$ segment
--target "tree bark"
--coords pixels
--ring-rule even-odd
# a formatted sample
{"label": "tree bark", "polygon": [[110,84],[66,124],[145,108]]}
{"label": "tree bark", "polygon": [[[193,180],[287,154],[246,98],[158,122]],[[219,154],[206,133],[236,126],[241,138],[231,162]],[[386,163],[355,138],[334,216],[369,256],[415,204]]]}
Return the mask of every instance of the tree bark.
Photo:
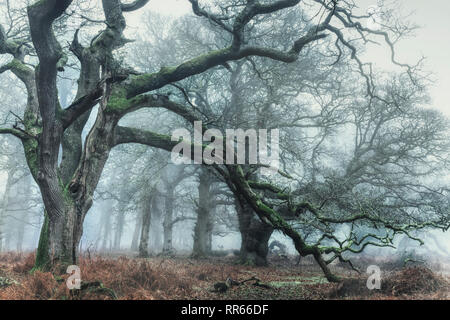
{"label": "tree bark", "polygon": [[[106,114],[105,109],[109,98],[110,84],[105,84],[103,88],[104,94],[100,106],[96,121],[87,138],[84,149],[81,148],[81,132],[88,117],[83,111],[73,113],[71,108],[62,110],[59,102],[56,82],[57,74],[62,68],[61,63],[64,59],[64,53],[53,32],[53,21],[63,14],[72,1],[68,0],[57,1],[43,0],[28,7],[28,13],[31,35],[40,63],[37,69],[35,79],[39,112],[42,123],[42,130],[37,139],[29,138],[24,145],[28,163],[40,188],[46,211],[46,222],[42,228],[35,269],[39,269],[59,265],[64,269],[65,265],[77,263],[78,247],[81,237],[85,215],[92,205],[93,194],[112,146],[112,133],[118,120],[116,115]],[[116,33],[121,33],[124,27],[120,28],[118,20],[114,35],[108,43],[104,42],[102,47],[93,44],[88,48],[82,47],[77,38],[77,32],[70,48],[81,62],[81,69],[77,97],[83,97],[94,89],[98,90],[100,65],[103,67],[104,74],[109,74],[103,58],[115,45]],[[59,147],[63,145],[63,162],[58,166]],[[30,105],[29,109],[34,112],[35,98]],[[110,1],[104,4],[105,10],[111,4],[117,1]],[[29,96],[32,96],[34,88],[29,84]],[[93,98],[94,104],[87,104],[91,109],[97,101]],[[38,113],[31,113],[36,119]],[[113,10],[108,11],[109,16]]]}
{"label": "tree bark", "polygon": [[199,185],[198,189],[199,195],[199,199],[197,209],[197,221],[194,230],[194,235],[193,256],[198,258],[208,256],[211,252],[211,235],[210,235],[212,227],[211,225],[210,208],[210,204],[211,179],[208,172],[204,170],[200,173],[199,180]]}
{"label": "tree bark", "polygon": [[77,209],[73,206],[67,206],[65,213],[63,215],[50,218],[50,217],[47,211],[45,213],[45,217],[40,236],[39,243],[36,255],[36,260],[34,270],[50,270],[57,266],[57,272],[65,272],[66,267],[69,265],[77,264],[78,258],[78,248],[81,237],[81,228],[76,229],[75,224],[78,218]]}
{"label": "tree bark", "polygon": [[142,219],[141,236],[139,246],[139,257],[144,258],[149,257],[149,237],[151,221],[151,213],[153,198],[153,196],[148,194],[144,196],[143,202],[143,206],[142,211],[143,209]]}
{"label": "tree bark", "polygon": [[165,204],[165,213],[163,225],[164,231],[163,254],[171,254],[173,251],[173,215],[174,193],[174,185],[166,185]]}
{"label": "tree bark", "polygon": [[114,244],[113,246],[115,250],[120,250],[121,246],[121,241],[123,233],[125,221],[125,209],[123,206],[119,206],[119,209],[117,213],[116,220],[116,227],[114,237]]}
{"label": "tree bark", "polygon": [[112,203],[108,201],[103,209],[104,210],[103,215],[104,213],[103,220],[103,228],[102,245],[101,247],[102,251],[108,251],[112,248],[110,247],[111,239],[111,213],[113,209],[113,207]]}
{"label": "tree bark", "polygon": [[239,227],[241,235],[241,239],[240,260],[242,264],[250,265],[263,266],[267,265],[268,243],[274,229],[270,226],[262,222],[256,215],[250,205],[245,202],[241,203],[236,199],[236,208],[238,215]]}
{"label": "tree bark", "polygon": [[133,234],[131,245],[130,247],[131,251],[135,252],[138,251],[139,245],[139,239],[141,232],[142,223],[143,219],[143,210],[140,210],[137,216],[136,217],[135,225],[134,229]]}
{"label": "tree bark", "polygon": [[[115,72],[120,70],[113,70],[113,50],[123,46],[126,41],[123,35],[126,23],[121,10],[140,7],[142,2],[123,6],[119,0],[102,0],[107,28],[91,42],[91,47],[87,49],[99,60],[104,72],[104,79],[103,99],[96,122],[87,139],[75,171],[69,170],[61,176],[62,169],[58,166],[59,150],[65,130],[80,113],[89,109],[85,107],[62,110],[58,100],[57,81],[57,72],[61,70],[65,55],[53,31],[53,22],[65,12],[73,0],[41,0],[28,7],[28,13],[31,36],[39,62],[35,76],[39,109],[42,125],[36,125],[42,131],[32,132],[32,125],[26,125],[27,135],[18,134],[23,140],[29,166],[39,185],[46,210],[46,221],[42,229],[38,256],[43,257],[42,264],[50,263],[50,265],[76,263],[78,246],[81,237],[84,218],[92,204],[92,197],[112,145],[114,131],[120,117],[126,113],[145,105],[146,100],[163,100],[149,95],[137,96],[163,87],[169,84],[204,72],[228,61],[238,60],[251,55],[266,57],[285,62],[293,62],[297,60],[300,52],[306,44],[325,37],[322,32],[334,13],[330,13],[325,21],[297,40],[288,52],[256,47],[242,47],[244,27],[257,15],[270,13],[298,4],[300,0],[280,1],[273,5],[259,5],[251,1],[234,22],[233,39],[231,46],[205,54],[185,62],[175,68],[162,68],[159,72],[131,77]],[[266,206],[257,195],[253,193],[243,174],[232,166],[229,170],[237,192],[241,192],[258,215],[291,237],[300,253],[311,254],[320,258],[319,248],[307,246],[299,234],[283,221],[276,212]],[[199,217],[197,226],[199,235],[196,240],[200,251],[208,251],[208,232],[211,228],[208,209],[201,193],[199,201]],[[107,111],[106,109],[112,85],[116,81],[125,81],[118,87]],[[64,182],[69,176],[70,183]],[[113,116],[114,111],[118,117]]]}
{"label": "tree bark", "polygon": [[6,248],[6,246],[3,246],[4,239],[5,233],[3,232],[4,228],[4,217],[6,216],[6,212],[8,205],[9,195],[11,188],[12,183],[10,182],[12,181],[11,177],[11,173],[8,172],[6,181],[5,190],[1,204],[0,211],[0,252],[2,252],[3,248]]}

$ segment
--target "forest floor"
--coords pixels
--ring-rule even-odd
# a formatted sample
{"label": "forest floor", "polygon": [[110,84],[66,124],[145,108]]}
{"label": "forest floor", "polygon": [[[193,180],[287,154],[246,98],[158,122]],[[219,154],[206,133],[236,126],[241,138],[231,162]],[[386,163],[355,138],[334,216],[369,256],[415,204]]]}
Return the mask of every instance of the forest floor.
{"label": "forest floor", "polygon": [[[68,291],[66,284],[67,275],[56,277],[49,273],[36,272],[30,273],[34,259],[34,254],[5,253],[0,255],[0,299],[175,299],[247,299],[256,300],[289,299],[438,299],[450,299],[450,263],[442,261],[425,266],[399,268],[391,261],[369,261],[363,258],[356,261],[364,272],[359,275],[344,265],[332,266],[333,271],[345,280],[339,284],[329,283],[312,260],[304,258],[298,266],[296,257],[270,256],[268,267],[256,267],[237,265],[235,257],[216,257],[200,260],[195,260],[188,257],[153,257],[146,260],[123,256],[107,256],[81,257],[79,266],[81,270],[82,290]],[[378,264],[382,271],[381,290],[368,290],[366,285],[369,275],[365,274],[365,268],[370,264]],[[233,280],[225,292],[217,292],[228,278]]]}

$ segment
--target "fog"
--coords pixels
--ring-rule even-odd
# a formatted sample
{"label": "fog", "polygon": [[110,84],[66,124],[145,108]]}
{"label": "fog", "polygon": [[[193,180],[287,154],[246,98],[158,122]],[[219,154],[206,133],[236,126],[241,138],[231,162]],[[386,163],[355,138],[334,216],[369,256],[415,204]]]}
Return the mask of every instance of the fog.
{"label": "fog", "polygon": [[[82,126],[71,139],[61,139],[53,152],[45,151],[44,156],[57,154],[53,183],[59,185],[65,215],[73,214],[80,227],[71,233],[81,239],[76,245],[81,255],[92,254],[135,257],[176,256],[184,257],[230,256],[257,264],[266,264],[266,256],[296,259],[302,247],[309,256],[316,249],[333,257],[332,263],[361,256],[383,259],[406,256],[450,265],[449,203],[450,71],[448,31],[450,3],[443,0],[357,1],[359,8],[352,8],[354,16],[365,15],[371,6],[379,6],[384,30],[395,38],[395,64],[389,45],[379,34],[344,27],[338,19],[331,20],[337,27],[319,28],[325,19],[320,2],[308,2],[308,6],[277,12],[272,15],[257,14],[240,38],[219,22],[234,19],[241,6],[220,7],[217,1],[201,1],[202,6],[215,14],[194,13],[188,0],[152,0],[145,7],[134,12],[123,12],[127,26],[110,45],[101,30],[108,27],[100,2],[78,1],[72,12],[58,22],[57,37],[65,45],[60,48],[69,57],[65,67],[58,69],[56,98],[62,114],[87,97],[95,96],[89,107],[69,124]],[[30,174],[35,155],[24,154],[21,140],[29,151],[28,138],[41,139],[43,129],[29,128],[22,115],[34,105],[23,84],[11,69],[0,73],[0,128],[7,128],[0,137],[0,251],[31,252],[37,250],[45,212],[51,217],[53,194],[43,178],[45,166]],[[193,133],[193,118],[222,133],[231,128],[255,129],[268,128],[280,130],[280,165],[275,176],[261,175],[257,164],[246,163],[239,168],[222,163],[213,165],[173,165],[169,147],[180,137],[171,137],[174,130],[181,127]],[[75,39],[82,48],[90,46],[99,62],[95,79],[102,93],[97,96],[85,88],[93,84],[78,75],[85,66],[74,53]],[[264,52],[238,59],[230,54],[217,64],[210,56],[222,54],[232,41],[251,47],[246,52]],[[33,70],[42,54],[27,43],[28,53],[21,63]],[[15,29],[9,33],[2,30],[0,67],[6,64],[15,53],[6,51],[6,39]],[[300,49],[291,45],[300,34],[308,36]],[[8,8],[2,4],[2,27],[6,30]],[[269,244],[281,242],[286,250],[268,250]],[[230,16],[221,20],[213,18],[219,11]],[[11,36],[9,44],[22,38]],[[72,152],[75,165],[67,161]],[[420,68],[412,67],[423,57]],[[250,150],[249,139],[242,142]]]}

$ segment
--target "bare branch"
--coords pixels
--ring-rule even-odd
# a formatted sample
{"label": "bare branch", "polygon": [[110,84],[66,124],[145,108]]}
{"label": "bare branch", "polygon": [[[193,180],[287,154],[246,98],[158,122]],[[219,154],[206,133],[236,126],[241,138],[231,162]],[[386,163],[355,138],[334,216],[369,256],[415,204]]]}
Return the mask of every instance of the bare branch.
{"label": "bare branch", "polygon": [[149,1],[150,0],[136,0],[131,3],[125,4],[121,3],[121,8],[123,12],[129,12],[137,10],[145,6]]}

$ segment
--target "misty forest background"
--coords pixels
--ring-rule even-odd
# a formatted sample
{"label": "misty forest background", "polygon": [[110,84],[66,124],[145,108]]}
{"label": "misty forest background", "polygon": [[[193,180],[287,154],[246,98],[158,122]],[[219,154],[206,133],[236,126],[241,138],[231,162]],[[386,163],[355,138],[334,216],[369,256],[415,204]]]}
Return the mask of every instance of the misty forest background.
{"label": "misty forest background", "polygon": [[[338,261],[345,263],[358,255],[446,260],[450,255],[449,120],[442,112],[430,106],[429,88],[434,82],[423,59],[407,65],[395,56],[396,44],[415,35],[415,17],[392,1],[386,1],[378,13],[384,24],[373,30],[366,28],[370,16],[353,1],[186,1],[189,10],[178,15],[160,14],[144,1],[50,1],[0,0],[0,200],[0,251],[35,252],[40,239],[49,243],[50,248],[36,266],[44,269],[51,259],[68,264],[77,263],[78,252],[146,257],[159,254],[198,257],[233,254],[241,264],[266,266],[268,253],[313,256],[330,280],[335,280],[325,267]],[[170,136],[177,127],[192,130],[192,120],[202,120],[207,127],[222,132],[228,128],[280,129],[280,172],[274,176],[261,175],[256,165],[173,165],[170,158]],[[56,243],[66,241],[64,233],[52,235],[52,228],[58,229],[59,213],[69,218],[74,207],[78,209],[72,233],[75,239],[61,249]],[[387,54],[388,71],[371,62],[369,45],[376,41]],[[56,41],[46,39],[46,19],[50,19]],[[47,55],[54,51],[60,55],[56,61]],[[61,192],[61,207],[53,196]],[[113,137],[102,142],[101,126],[105,136]],[[55,88],[50,77],[54,68]],[[56,112],[41,111],[53,106]],[[51,235],[43,240],[43,230]]]}

